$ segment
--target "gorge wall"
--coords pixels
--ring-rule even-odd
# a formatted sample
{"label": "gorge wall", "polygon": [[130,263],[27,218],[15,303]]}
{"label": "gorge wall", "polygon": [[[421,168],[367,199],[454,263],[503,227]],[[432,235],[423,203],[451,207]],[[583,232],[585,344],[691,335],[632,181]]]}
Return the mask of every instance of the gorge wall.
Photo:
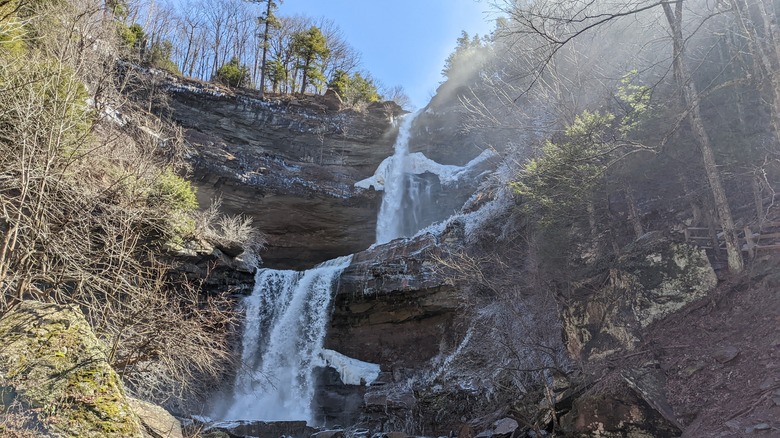
{"label": "gorge wall", "polygon": [[369,176],[383,159],[391,154],[395,132],[393,120],[404,112],[392,103],[374,105],[364,112],[339,110],[338,100],[334,106],[321,96],[311,96],[261,100],[256,96],[215,86],[166,78],[160,86],[166,90],[167,105],[160,108],[184,128],[184,136],[190,147],[190,160],[201,206],[207,206],[217,197],[221,198],[224,213],[251,215],[257,228],[266,233],[269,242],[263,256],[265,266],[277,268],[306,268],[323,261],[364,249],[372,243],[381,194],[368,190],[357,190],[353,182]]}
{"label": "gorge wall", "polygon": [[[666,237],[640,242],[621,259],[597,262],[584,285],[571,296],[554,298],[542,289],[516,288],[519,283],[527,285],[526,242],[509,198],[499,200],[502,187],[489,181],[501,159],[493,157],[468,168],[467,177],[449,185],[429,169],[413,177],[434,188],[427,222],[438,221],[458,212],[458,218],[411,238],[372,246],[382,192],[354,185],[368,179],[391,152],[397,130],[392,122],[402,111],[389,105],[377,105],[363,113],[341,110],[328,99],[307,97],[265,101],[241,93],[193,83],[167,83],[169,115],[184,127],[201,204],[221,196],[225,212],[249,214],[270,239],[263,257],[265,267],[304,269],[337,256],[354,253],[351,263],[341,272],[334,292],[324,349],[379,366],[379,376],[371,382],[345,382],[335,364],[317,368],[312,410],[322,424],[420,435],[459,432],[466,436],[500,436],[546,430],[554,423],[585,436],[605,429],[603,436],[640,436],[660,432],[675,437],[680,428],[665,399],[662,379],[651,365],[628,363],[608,372],[611,399],[600,400],[603,364],[612,364],[628,351],[630,358],[651,323],[703,296],[705,290],[692,284],[706,277],[708,288],[714,280],[705,258],[693,249],[676,246]],[[502,150],[497,137],[479,130],[465,130],[468,115],[459,108],[458,90],[443,89],[413,124],[409,152],[421,152],[440,164],[462,166],[487,149]],[[447,261],[475,262],[484,278],[468,278],[447,268]],[[637,292],[641,298],[621,307],[614,304]],[[620,435],[620,428],[630,419],[634,435]],[[490,227],[474,218],[482,215],[490,220]],[[703,269],[705,273],[692,274],[691,268]]]}

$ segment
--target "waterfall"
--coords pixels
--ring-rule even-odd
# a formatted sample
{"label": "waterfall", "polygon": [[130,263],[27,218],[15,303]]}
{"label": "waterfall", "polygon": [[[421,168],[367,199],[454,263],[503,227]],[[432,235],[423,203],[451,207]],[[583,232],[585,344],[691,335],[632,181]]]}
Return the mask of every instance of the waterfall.
{"label": "waterfall", "polygon": [[350,264],[351,256],[345,256],[324,263],[304,272],[266,269],[258,270],[253,294],[245,300],[246,318],[242,342],[242,368],[237,375],[232,403],[223,418],[234,419],[281,421],[286,420],[312,420],[311,403],[314,393],[313,368],[323,363],[321,356],[324,338],[329,317],[328,312],[334,282],[343,269]]}
{"label": "waterfall", "polygon": [[[253,294],[244,300],[246,315],[242,341],[242,367],[237,374],[232,399],[221,418],[233,420],[261,420],[270,421],[303,420],[313,423],[311,404],[314,394],[313,367],[327,365],[339,367],[343,378],[353,384],[372,381],[379,374],[379,366],[358,361],[328,350],[323,350],[323,343],[329,319],[328,313],[334,282],[351,261],[351,255],[329,261],[303,272],[286,270],[261,269],[256,273]],[[385,243],[398,237],[409,236],[421,228],[423,209],[431,197],[430,183],[413,169],[423,163],[437,170],[455,166],[442,166],[413,154],[411,160],[408,148],[412,125],[417,114],[404,117],[394,148],[394,155],[383,161],[376,173],[382,174],[384,195],[377,223],[377,243]]]}
{"label": "waterfall", "polygon": [[411,128],[418,113],[405,116],[399,128],[399,132],[394,147],[394,155],[383,163],[386,167],[384,171],[384,193],[377,221],[376,238],[376,243],[381,244],[405,235],[404,224],[404,201],[408,184],[407,171],[409,152],[409,142],[411,135]]}

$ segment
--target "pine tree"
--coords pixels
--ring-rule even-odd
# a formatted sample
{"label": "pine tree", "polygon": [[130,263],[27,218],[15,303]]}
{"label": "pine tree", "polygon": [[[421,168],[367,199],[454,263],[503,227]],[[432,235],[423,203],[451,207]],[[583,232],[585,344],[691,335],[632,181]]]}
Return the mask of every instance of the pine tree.
{"label": "pine tree", "polygon": [[301,94],[305,93],[306,88],[309,84],[309,79],[325,80],[321,68],[322,63],[329,55],[329,50],[324,36],[319,28],[315,26],[311,26],[307,31],[301,32],[296,34],[293,39],[293,49],[300,60],[300,67],[302,71]]}
{"label": "pine tree", "polygon": [[266,4],[266,10],[264,16],[258,18],[260,23],[264,24],[264,29],[262,43],[262,61],[259,88],[261,95],[264,93],[265,87],[265,77],[268,72],[267,59],[268,44],[271,27],[279,27],[279,22],[274,12],[283,1],[284,0],[265,0]]}
{"label": "pine tree", "polygon": [[476,34],[471,38],[466,31],[462,31],[460,36],[457,40],[456,49],[446,58],[444,66],[442,70],[442,75],[447,78],[451,77],[458,64],[467,54],[472,53],[475,49],[479,49],[482,45],[481,38]]}

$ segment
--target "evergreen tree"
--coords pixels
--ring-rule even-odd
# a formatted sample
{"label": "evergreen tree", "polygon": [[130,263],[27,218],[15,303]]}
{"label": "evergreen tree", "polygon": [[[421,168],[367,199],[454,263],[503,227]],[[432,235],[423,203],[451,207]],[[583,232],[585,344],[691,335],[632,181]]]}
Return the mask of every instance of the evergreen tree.
{"label": "evergreen tree", "polygon": [[340,97],[345,98],[350,83],[350,79],[349,75],[346,71],[339,69],[334,72],[333,77],[328,84],[328,88],[333,89]]}
{"label": "evergreen tree", "polygon": [[288,79],[288,71],[284,63],[278,59],[274,59],[270,64],[267,71],[268,76],[271,81],[272,85],[272,90],[275,94],[279,92],[280,84],[285,83]]}
{"label": "evergreen tree", "polygon": [[363,74],[357,72],[350,76],[345,70],[337,70],[334,74],[333,79],[328,83],[328,87],[336,91],[343,100],[350,105],[354,105],[362,103],[369,103],[379,101],[381,97],[374,81],[369,74]]}
{"label": "evergreen tree", "polygon": [[322,62],[328,57],[330,52],[327,46],[325,38],[320,29],[316,26],[312,26],[307,30],[296,34],[293,39],[293,50],[300,60],[299,68],[302,70],[301,93],[305,93],[306,88],[309,84],[309,79],[324,81],[324,77],[321,66]]}
{"label": "evergreen tree", "polygon": [[457,41],[455,50],[449,55],[445,61],[445,64],[442,70],[442,75],[446,78],[452,77],[454,72],[457,71],[458,64],[464,60],[469,55],[473,53],[478,49],[482,47],[482,42],[480,37],[476,34],[471,38],[466,31],[462,31],[460,36]]}
{"label": "evergreen tree", "polygon": [[262,40],[262,57],[261,72],[259,88],[261,95],[264,93],[265,85],[265,80],[266,74],[271,74],[268,67],[275,68],[277,66],[267,66],[267,55],[269,43],[270,30],[279,26],[279,21],[275,15],[275,11],[283,0],[265,0],[266,4],[266,10],[264,16],[258,18],[260,23],[264,24],[264,30]]}
{"label": "evergreen tree", "polygon": [[353,75],[350,81],[350,99],[354,103],[359,103],[363,102],[368,103],[380,101],[380,96],[372,78],[368,74],[364,77],[361,73],[357,72],[353,74]]}

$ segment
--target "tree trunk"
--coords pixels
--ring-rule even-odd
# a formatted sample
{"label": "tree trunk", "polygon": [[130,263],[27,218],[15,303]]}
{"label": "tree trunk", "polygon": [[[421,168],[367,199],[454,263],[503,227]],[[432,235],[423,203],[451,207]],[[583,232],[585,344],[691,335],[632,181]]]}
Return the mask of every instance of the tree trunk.
{"label": "tree trunk", "polygon": [[633,194],[631,187],[626,183],[624,190],[626,200],[628,207],[628,216],[631,223],[637,239],[641,237],[645,232],[640,219],[636,200]]}
{"label": "tree trunk", "polygon": [[261,73],[259,87],[261,98],[264,93],[264,89],[265,79],[267,67],[267,55],[269,32],[269,24],[272,5],[272,0],[266,0],[267,5],[264,30],[263,37],[262,60]]}
{"label": "tree trunk", "polygon": [[771,125],[776,144],[780,142],[780,90],[780,74],[776,73],[780,61],[776,39],[777,26],[769,16],[773,9],[767,9],[767,5],[760,1],[758,4],[762,18],[761,27],[763,36],[760,36],[751,16],[748,3],[744,0],[732,0],[732,7],[736,12],[739,21],[745,34],[755,67],[759,77],[761,90],[770,105]]}
{"label": "tree trunk", "polygon": [[701,117],[698,92],[683,61],[684,55],[684,42],[682,30],[682,0],[677,0],[674,11],[669,3],[662,4],[667,19],[672,31],[674,56],[673,57],[673,67],[676,79],[681,92],[683,101],[688,111],[688,118],[693,135],[701,152],[705,171],[714,199],[721,227],[724,233],[729,270],[733,273],[740,273],[744,268],[743,261],[732,214],[728,202],[726,192],[721,180],[711,143]]}
{"label": "tree trunk", "polygon": [[301,93],[302,95],[305,94],[305,90],[307,86],[307,75],[309,68],[311,60],[310,58],[307,58],[302,70]]}
{"label": "tree trunk", "polygon": [[761,181],[756,173],[755,175],[751,175],[751,187],[753,195],[757,218],[757,222],[760,231],[764,218],[763,203]]}

